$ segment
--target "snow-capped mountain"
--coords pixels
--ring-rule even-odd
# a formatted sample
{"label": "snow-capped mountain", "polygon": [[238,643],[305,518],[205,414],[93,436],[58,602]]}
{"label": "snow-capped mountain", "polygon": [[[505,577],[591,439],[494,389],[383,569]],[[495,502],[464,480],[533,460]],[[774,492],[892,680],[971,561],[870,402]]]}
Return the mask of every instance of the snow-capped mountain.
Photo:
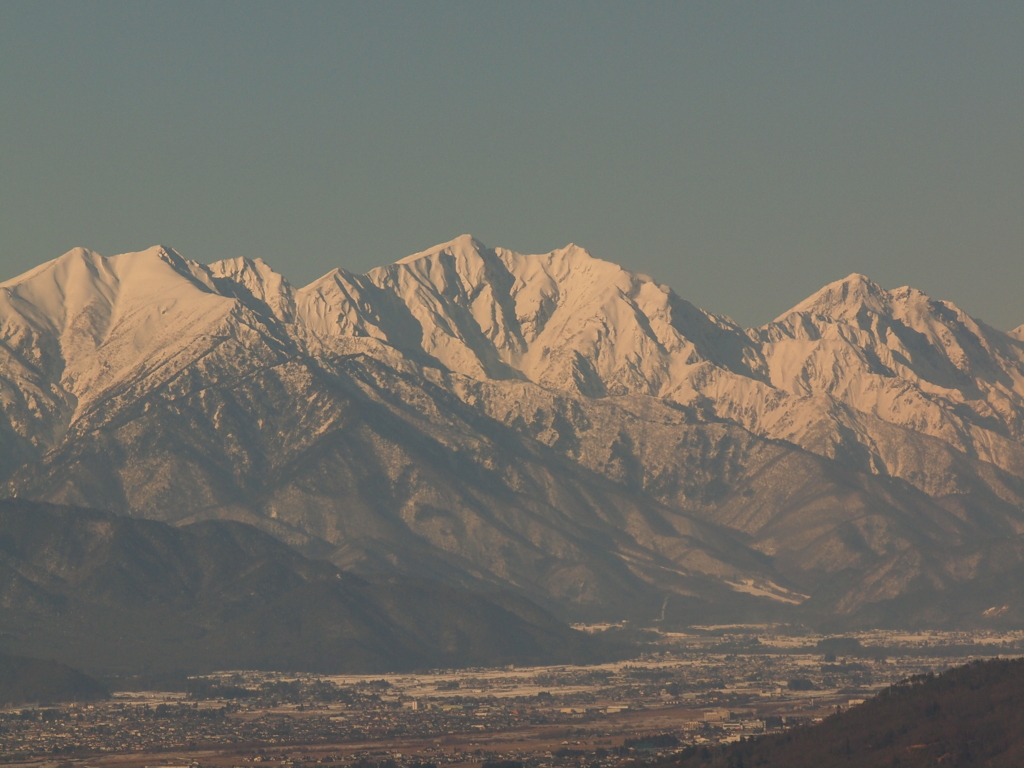
{"label": "snow-capped mountain", "polygon": [[[833,283],[763,327],[748,330],[696,308],[668,288],[571,245],[541,256],[490,248],[467,235],[359,276],[339,269],[298,290],[260,259],[229,259],[205,267],[161,247],[108,258],[79,248],[0,286],[0,466],[10,495],[88,505],[176,522],[211,517],[241,518],[352,569],[418,572],[460,583],[510,585],[572,613],[610,616],[661,610],[668,594],[679,614],[727,604],[734,613],[802,610],[877,617],[904,604],[932,605],[920,595],[966,594],[943,617],[966,621],[1007,596],[999,576],[1019,567],[1024,520],[1024,333],[997,331],[908,287],[886,291],[859,274]],[[998,548],[999,568],[985,559]]]}

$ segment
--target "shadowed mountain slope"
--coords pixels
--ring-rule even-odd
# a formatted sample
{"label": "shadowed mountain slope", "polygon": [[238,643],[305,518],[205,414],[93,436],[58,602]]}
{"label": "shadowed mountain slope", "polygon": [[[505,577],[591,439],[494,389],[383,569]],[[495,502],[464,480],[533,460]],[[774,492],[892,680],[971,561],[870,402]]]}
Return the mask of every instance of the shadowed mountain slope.
{"label": "shadowed mountain slope", "polygon": [[342,572],[328,562],[310,560],[254,527],[231,521],[207,521],[174,528],[161,522],[125,518],[94,511],[6,500],[0,504],[0,644],[8,651],[49,655],[88,670],[110,672],[205,671],[228,668],[269,668],[332,672],[582,661],[599,658],[604,651],[592,638],[572,630],[520,597],[497,593],[489,597],[441,585],[398,579],[370,581]]}
{"label": "shadowed mountain slope", "polygon": [[16,705],[28,703],[45,704],[60,702],[75,702],[92,701],[109,698],[109,691],[98,681],[59,662],[0,653],[0,706]]}

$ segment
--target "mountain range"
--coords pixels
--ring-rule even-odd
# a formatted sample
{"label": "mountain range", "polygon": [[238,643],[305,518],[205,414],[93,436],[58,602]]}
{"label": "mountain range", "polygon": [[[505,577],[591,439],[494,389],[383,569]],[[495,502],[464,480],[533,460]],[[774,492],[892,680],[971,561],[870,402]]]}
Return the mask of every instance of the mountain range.
{"label": "mountain range", "polygon": [[1003,332],[913,288],[884,289],[859,274],[832,283],[765,326],[749,329],[698,308],[665,286],[571,246],[545,254],[523,256],[465,236],[360,275],[338,269],[299,289],[259,259],[237,258],[202,266],[165,247],[108,257],[78,248],[0,286],[0,481],[7,498],[87,507],[184,526],[207,520],[234,520],[256,526],[303,552],[361,576],[428,578],[455,588],[511,590],[570,620],[792,620],[834,626],[1019,626],[1024,613],[1024,328]]}

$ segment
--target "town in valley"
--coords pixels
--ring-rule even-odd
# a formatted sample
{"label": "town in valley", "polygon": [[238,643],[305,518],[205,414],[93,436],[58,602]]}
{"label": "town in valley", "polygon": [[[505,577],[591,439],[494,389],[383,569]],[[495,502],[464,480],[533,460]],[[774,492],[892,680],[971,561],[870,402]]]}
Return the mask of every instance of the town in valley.
{"label": "town in valley", "polygon": [[[422,768],[427,765],[597,768],[665,757],[687,745],[716,744],[817,722],[833,713],[860,704],[882,688],[917,675],[935,673],[976,658],[1023,655],[1024,632],[858,632],[837,637],[787,633],[769,626],[696,627],[683,632],[647,632],[653,640],[637,658],[599,665],[449,670],[416,673],[333,676],[233,670],[186,679],[182,690],[116,690],[109,700],[85,704],[18,706],[0,712],[0,758],[7,765],[45,768],[175,766],[355,766],[359,768]],[[591,631],[608,631],[609,627],[582,627]]]}

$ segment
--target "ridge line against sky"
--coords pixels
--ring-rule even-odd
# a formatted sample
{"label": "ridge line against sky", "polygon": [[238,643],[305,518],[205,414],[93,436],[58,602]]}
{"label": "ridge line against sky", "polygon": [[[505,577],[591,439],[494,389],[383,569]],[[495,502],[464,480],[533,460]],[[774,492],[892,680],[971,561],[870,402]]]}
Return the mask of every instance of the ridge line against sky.
{"label": "ridge line against sky", "polygon": [[225,3],[6,3],[0,11],[0,282],[79,245],[111,256],[162,242],[203,263],[239,256],[261,257],[299,285],[339,266],[359,273],[470,231],[489,245],[540,254],[575,241],[595,256],[647,274],[708,311],[732,317],[744,327],[760,325],[828,283],[858,271],[884,286],[912,285],[1006,331],[1024,322],[1024,17],[1024,6],[1013,2],[856,4],[650,3],[483,4],[468,3],[293,4]]}
{"label": "ridge line against sky", "polygon": [[[581,247],[576,244],[570,243],[545,253],[523,253],[499,246],[492,247],[469,233],[459,236],[388,263],[375,265],[362,272],[353,272],[342,267],[334,267],[306,282],[297,283],[290,279],[288,274],[261,257],[238,257],[260,262],[273,273],[280,276],[293,291],[302,291],[312,288],[339,270],[352,276],[365,277],[374,272],[383,271],[390,267],[409,264],[412,257],[427,257],[453,246],[455,254],[459,252],[460,241],[468,239],[483,250],[512,252],[521,256],[542,257],[558,252]],[[739,325],[746,330],[762,328],[781,321],[806,303],[834,285],[862,281],[866,282],[888,294],[898,292],[902,289],[921,290],[916,285],[887,286],[874,281],[870,276],[857,273],[852,273],[819,286],[793,304],[781,310],[771,319],[756,325]],[[80,248],[72,249],[61,256],[35,266],[20,274],[0,280],[0,288],[9,287],[33,275],[40,269],[76,251],[90,252],[105,259],[128,255],[137,256],[154,251],[170,251],[177,256],[193,263],[199,263],[167,244],[155,244],[147,248],[116,254],[101,254],[92,249]],[[645,280],[651,279],[661,287],[667,288],[680,295],[672,285],[665,283],[637,270],[631,270],[615,263],[603,260]],[[923,292],[928,299],[953,305],[963,310],[954,297],[938,297]],[[680,296],[702,310],[698,297]],[[722,313],[711,313],[729,320],[736,320]],[[1016,328],[995,328],[1004,332],[1016,330]],[[210,268],[222,260],[204,264]],[[591,257],[600,259],[582,247]]]}

